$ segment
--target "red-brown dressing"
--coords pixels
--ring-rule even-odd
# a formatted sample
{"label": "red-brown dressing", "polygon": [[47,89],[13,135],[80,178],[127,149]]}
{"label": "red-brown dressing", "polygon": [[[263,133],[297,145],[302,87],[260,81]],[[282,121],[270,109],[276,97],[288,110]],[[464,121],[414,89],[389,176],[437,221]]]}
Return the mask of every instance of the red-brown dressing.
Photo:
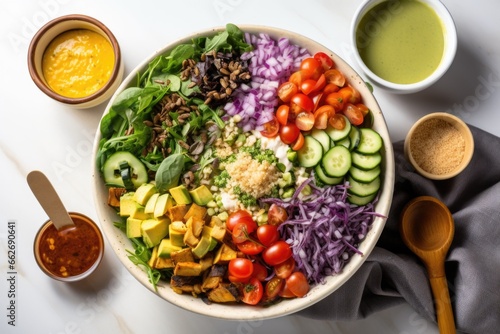
{"label": "red-brown dressing", "polygon": [[71,216],[76,226],[65,228],[58,232],[52,223],[44,230],[39,243],[39,252],[41,260],[48,271],[57,276],[62,277],[76,276],[81,274],[88,270],[96,261],[99,258],[102,245],[100,236],[94,227],[83,219],[75,216]]}

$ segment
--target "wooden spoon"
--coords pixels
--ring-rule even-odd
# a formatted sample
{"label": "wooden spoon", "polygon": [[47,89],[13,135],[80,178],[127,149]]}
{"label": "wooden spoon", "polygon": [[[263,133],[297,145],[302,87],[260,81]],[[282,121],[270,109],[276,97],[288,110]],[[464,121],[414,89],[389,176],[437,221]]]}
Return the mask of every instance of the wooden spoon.
{"label": "wooden spoon", "polygon": [[27,181],[33,193],[57,230],[61,230],[63,227],[74,226],[74,222],[65,208],[60,198],[50,182],[42,172],[38,171],[31,171],[27,177]]}
{"label": "wooden spoon", "polygon": [[409,249],[419,257],[425,265],[427,270],[435,302],[436,311],[439,330],[441,334],[448,333],[456,333],[454,318],[445,273],[444,262],[454,235],[454,223],[453,218],[449,210],[444,203],[433,197],[427,196],[422,196],[414,199],[407,204],[403,210],[400,227],[400,233],[403,240]]}

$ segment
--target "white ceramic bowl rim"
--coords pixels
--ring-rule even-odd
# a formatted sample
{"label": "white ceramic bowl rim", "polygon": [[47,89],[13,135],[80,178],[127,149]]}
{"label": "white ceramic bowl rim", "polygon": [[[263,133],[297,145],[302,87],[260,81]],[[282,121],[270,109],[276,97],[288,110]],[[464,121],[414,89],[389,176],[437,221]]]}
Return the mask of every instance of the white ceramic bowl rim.
{"label": "white ceramic bowl rim", "polygon": [[[305,297],[286,300],[273,306],[264,308],[245,305],[227,305],[214,303],[207,305],[200,299],[186,294],[180,295],[173,292],[168,283],[160,283],[157,293],[160,297],[177,306],[195,313],[228,320],[259,320],[279,317],[296,312],[314,304],[331,294],[343,284],[357,271],[373,249],[381,234],[387,217],[375,217],[373,224],[364,241],[360,244],[359,249],[364,255],[355,254],[339,275],[327,277],[326,283],[314,286]],[[382,215],[387,216],[391,205],[394,182],[394,154],[384,117],[377,102],[362,78],[342,59],[322,45],[293,32],[269,27],[249,25],[237,25],[245,32],[256,34],[261,33],[266,33],[275,38],[285,37],[313,52],[321,50],[330,54],[333,58],[338,68],[345,73],[347,78],[354,87],[358,89],[366,105],[372,110],[374,117],[374,123],[373,127],[384,139],[384,145],[383,150],[385,158],[382,165],[383,171],[382,190],[375,210]],[[121,231],[114,227],[113,222],[117,219],[116,212],[107,205],[107,190],[95,163],[95,159],[101,137],[98,129],[95,140],[92,162],[93,178],[93,194],[97,212],[103,232],[120,260],[135,278],[149,290],[155,292],[145,272],[128,259],[126,249],[132,249],[131,243]],[[142,72],[153,58],[161,54],[167,53],[180,43],[186,43],[197,37],[212,35],[225,29],[221,27],[199,32],[169,44],[140,63],[124,80],[109,102],[103,115],[107,113],[119,93],[133,83],[136,78],[137,72]]]}
{"label": "white ceramic bowl rim", "polygon": [[399,84],[388,81],[378,76],[370,69],[366,65],[360,56],[357,47],[356,31],[359,23],[365,14],[371,9],[377,5],[388,0],[365,0],[358,8],[351,23],[351,40],[355,58],[362,70],[373,80],[380,85],[393,91],[410,92],[415,92],[427,88],[441,78],[449,68],[453,62],[457,48],[457,35],[455,23],[450,13],[444,4],[438,0],[418,0],[433,8],[442,22],[445,36],[444,39],[445,44],[443,56],[439,65],[435,71],[429,76],[423,80],[415,83],[407,84]]}

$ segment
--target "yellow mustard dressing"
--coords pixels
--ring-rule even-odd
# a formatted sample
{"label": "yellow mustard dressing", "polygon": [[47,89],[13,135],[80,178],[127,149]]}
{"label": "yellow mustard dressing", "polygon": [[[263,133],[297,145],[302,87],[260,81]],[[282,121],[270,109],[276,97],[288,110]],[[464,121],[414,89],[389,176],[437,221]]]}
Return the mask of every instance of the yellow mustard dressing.
{"label": "yellow mustard dressing", "polygon": [[394,83],[409,84],[421,81],[433,73],[438,66],[442,58],[444,50],[444,29],[441,21],[432,8],[418,0],[398,0],[394,1],[388,1],[378,4],[365,15],[358,26],[356,35],[359,53],[368,68],[381,78]]}
{"label": "yellow mustard dressing", "polygon": [[49,45],[45,51],[42,61],[43,74],[46,81],[52,90],[65,97],[78,98],[89,96],[97,91],[107,83],[111,76],[115,60],[113,49],[110,42],[103,36],[93,31],[85,29],[78,29],[65,32],[57,36]]}

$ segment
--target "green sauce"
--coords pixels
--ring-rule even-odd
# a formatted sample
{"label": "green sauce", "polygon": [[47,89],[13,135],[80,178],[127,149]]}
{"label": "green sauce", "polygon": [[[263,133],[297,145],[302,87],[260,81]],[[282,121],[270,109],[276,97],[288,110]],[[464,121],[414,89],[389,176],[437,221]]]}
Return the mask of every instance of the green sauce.
{"label": "green sauce", "polygon": [[367,12],[358,25],[356,35],[357,45],[360,55],[366,66],[378,76],[393,83],[406,84],[414,83],[422,80],[429,76],[439,66],[444,50],[444,30],[441,21],[432,8],[417,0],[392,0],[378,4]]}

